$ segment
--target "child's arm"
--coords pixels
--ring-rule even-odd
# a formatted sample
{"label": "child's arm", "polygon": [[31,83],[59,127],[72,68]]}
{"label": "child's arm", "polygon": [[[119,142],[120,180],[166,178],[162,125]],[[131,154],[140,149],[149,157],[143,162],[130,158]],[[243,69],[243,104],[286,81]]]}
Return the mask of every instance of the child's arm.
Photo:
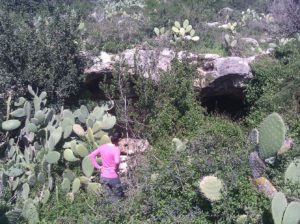
{"label": "child's arm", "polygon": [[100,152],[100,147],[98,148],[91,153],[89,154],[89,158],[91,162],[94,167],[94,168],[99,169],[101,169],[101,166],[97,163],[96,158],[98,154],[99,156]]}

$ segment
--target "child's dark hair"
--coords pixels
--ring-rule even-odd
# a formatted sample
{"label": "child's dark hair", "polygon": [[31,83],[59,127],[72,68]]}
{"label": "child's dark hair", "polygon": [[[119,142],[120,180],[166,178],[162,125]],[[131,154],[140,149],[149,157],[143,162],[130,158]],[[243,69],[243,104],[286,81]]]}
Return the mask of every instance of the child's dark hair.
{"label": "child's dark hair", "polygon": [[112,133],[110,137],[111,138],[111,142],[116,145],[117,145],[122,135],[120,132],[116,131]]}

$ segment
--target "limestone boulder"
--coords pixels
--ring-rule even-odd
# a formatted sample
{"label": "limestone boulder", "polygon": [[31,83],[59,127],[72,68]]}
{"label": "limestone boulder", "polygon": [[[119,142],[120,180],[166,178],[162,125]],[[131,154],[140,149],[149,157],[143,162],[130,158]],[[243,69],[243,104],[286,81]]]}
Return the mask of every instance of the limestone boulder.
{"label": "limestone boulder", "polygon": [[126,155],[133,155],[137,153],[144,152],[150,147],[150,145],[148,141],[144,139],[138,139],[128,138],[124,138],[119,141],[119,147],[121,151],[121,154]]}

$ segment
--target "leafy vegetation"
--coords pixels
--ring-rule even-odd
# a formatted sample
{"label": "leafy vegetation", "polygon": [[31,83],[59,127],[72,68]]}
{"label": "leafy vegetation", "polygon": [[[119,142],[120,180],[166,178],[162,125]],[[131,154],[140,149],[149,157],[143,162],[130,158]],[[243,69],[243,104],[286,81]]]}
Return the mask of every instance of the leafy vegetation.
{"label": "leafy vegetation", "polygon": [[[17,4],[9,3],[5,3],[1,3],[0,13],[1,21],[0,26],[1,34],[0,38],[1,44],[0,49],[1,75],[1,93],[9,89],[16,96],[24,95],[28,84],[33,86],[36,91],[37,89],[47,91],[50,101],[59,104],[63,104],[66,99],[77,93],[83,80],[82,74],[85,63],[80,56],[80,39],[78,27],[80,19],[80,15],[65,4],[62,9],[57,5],[53,5],[46,7],[46,3],[42,4],[32,1],[28,5],[24,3]],[[42,11],[38,15],[36,11]]]}

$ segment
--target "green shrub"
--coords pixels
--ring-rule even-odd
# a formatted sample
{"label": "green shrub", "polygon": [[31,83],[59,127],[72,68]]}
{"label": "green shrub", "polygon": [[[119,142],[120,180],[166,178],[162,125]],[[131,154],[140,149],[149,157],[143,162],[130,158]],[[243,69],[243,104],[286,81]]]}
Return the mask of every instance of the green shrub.
{"label": "green shrub", "polygon": [[299,91],[300,93],[299,85],[300,81],[299,64],[300,54],[299,47],[299,43],[293,42],[279,48],[274,52],[274,56],[260,59],[253,66],[254,78],[247,87],[246,92],[246,99],[251,106],[250,109],[250,113],[247,119],[250,125],[256,125],[268,114],[275,111],[283,115],[290,129],[290,134],[293,136],[299,136],[299,117],[298,113],[299,109]]}
{"label": "green shrub", "polygon": [[26,90],[28,84],[32,85],[35,90],[43,91],[47,91],[51,102],[62,103],[69,97],[77,93],[83,80],[82,74],[84,66],[84,62],[80,56],[80,38],[78,28],[80,18],[78,14],[66,5],[60,9],[57,5],[52,5],[53,8],[48,8],[41,10],[35,14],[28,11],[23,2],[24,8],[19,9],[13,5],[9,5],[1,4],[0,9],[0,39],[1,43],[0,48],[0,75],[1,79],[0,86],[1,92],[5,91],[13,91],[17,95],[22,95]]}

